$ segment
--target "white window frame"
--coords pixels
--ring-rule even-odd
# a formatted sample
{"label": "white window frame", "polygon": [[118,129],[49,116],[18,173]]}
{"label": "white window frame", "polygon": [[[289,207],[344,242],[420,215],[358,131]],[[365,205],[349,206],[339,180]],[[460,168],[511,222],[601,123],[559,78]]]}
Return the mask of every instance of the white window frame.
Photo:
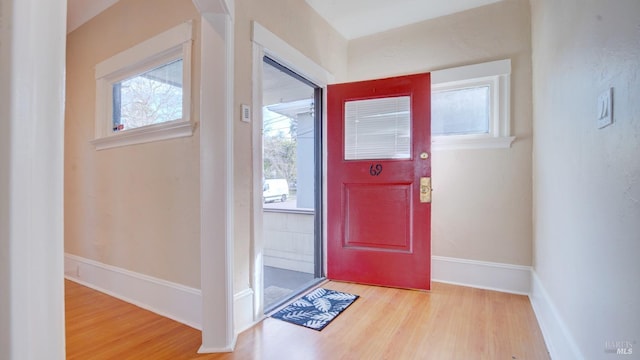
{"label": "white window frame", "polygon": [[480,149],[489,148],[510,148],[516,137],[510,135],[510,87],[511,59],[501,60],[453,68],[431,72],[432,92],[446,91],[474,87],[489,86],[490,105],[489,124],[489,132],[481,134],[447,135],[440,135],[432,136],[432,150]]}
{"label": "white window frame", "polygon": [[[192,21],[188,21],[153,37],[97,64],[95,69],[96,91],[95,139],[90,142],[99,150],[188,136],[193,135],[193,124],[191,120],[191,59],[193,35]],[[182,118],[157,124],[148,125],[128,130],[113,131],[113,99],[112,88],[113,84],[178,59],[183,59],[183,89]]]}

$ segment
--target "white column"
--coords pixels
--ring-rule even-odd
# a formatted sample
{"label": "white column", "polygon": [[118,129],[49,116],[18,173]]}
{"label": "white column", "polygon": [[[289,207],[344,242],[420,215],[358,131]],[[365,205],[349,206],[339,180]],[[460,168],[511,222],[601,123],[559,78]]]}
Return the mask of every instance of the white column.
{"label": "white column", "polygon": [[0,359],[65,359],[63,256],[63,170],[64,128],[64,84],[66,33],[66,0],[1,0],[0,15],[0,290]]}
{"label": "white column", "polygon": [[232,351],[235,344],[233,296],[233,163],[232,159],[233,139],[233,23],[229,15],[208,13],[202,16],[201,29],[202,54],[201,69],[201,127],[200,131],[201,201],[201,267],[202,313],[202,345],[199,352],[203,353]]}

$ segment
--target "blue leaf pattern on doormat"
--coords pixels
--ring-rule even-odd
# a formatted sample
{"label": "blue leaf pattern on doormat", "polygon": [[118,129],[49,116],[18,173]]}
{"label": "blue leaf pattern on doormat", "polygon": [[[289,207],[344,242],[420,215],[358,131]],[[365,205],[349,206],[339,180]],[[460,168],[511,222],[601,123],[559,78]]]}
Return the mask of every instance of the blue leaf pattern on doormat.
{"label": "blue leaf pattern on doormat", "polygon": [[317,320],[310,320],[306,322],[302,325],[304,326],[319,330],[324,326],[326,322]]}
{"label": "blue leaf pattern on doormat", "polygon": [[319,289],[316,289],[304,297],[309,300],[314,300],[323,296],[327,294],[327,290],[326,290],[322,288],[317,288]]}
{"label": "blue leaf pattern on doormat", "polygon": [[351,301],[347,301],[337,302],[333,304],[332,310],[337,311],[341,311],[347,308],[353,301],[352,299]]}
{"label": "blue leaf pattern on doormat", "polygon": [[312,312],[306,311],[294,311],[286,314],[284,314],[283,318],[289,320],[295,321],[296,320],[303,320],[308,318],[314,315]]}
{"label": "blue leaf pattern on doormat", "polygon": [[355,301],[360,296],[322,288],[318,288],[307,294],[295,300],[284,308],[272,315],[272,317],[316,330],[321,330],[325,327],[343,311]]}
{"label": "blue leaf pattern on doormat", "polygon": [[340,293],[336,293],[328,294],[325,296],[327,299],[334,300],[351,300],[355,299],[355,295],[339,292]]}
{"label": "blue leaf pattern on doormat", "polygon": [[325,312],[329,311],[332,305],[330,300],[325,298],[319,298],[314,300],[313,304],[317,310],[324,312]]}
{"label": "blue leaf pattern on doormat", "polygon": [[339,312],[338,311],[334,311],[332,312],[325,312],[317,314],[312,316],[312,319],[315,320],[329,321],[331,320],[339,314]]}
{"label": "blue leaf pattern on doormat", "polygon": [[301,298],[292,303],[291,305],[297,307],[309,307],[313,306],[313,303]]}

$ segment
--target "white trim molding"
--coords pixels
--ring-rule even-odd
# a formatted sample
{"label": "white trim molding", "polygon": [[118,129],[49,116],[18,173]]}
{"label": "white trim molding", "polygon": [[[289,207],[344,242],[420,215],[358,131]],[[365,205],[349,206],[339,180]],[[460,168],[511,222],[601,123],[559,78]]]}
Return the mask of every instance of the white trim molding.
{"label": "white trim molding", "polygon": [[[96,90],[95,139],[90,142],[99,150],[182,137],[192,136],[194,127],[191,120],[191,60],[193,36],[193,26],[192,21],[187,21],[115,55],[97,64],[95,68]],[[138,75],[155,67],[163,65],[178,59],[182,59],[182,118],[167,122],[118,131],[113,131],[113,85],[129,77]]]}
{"label": "white trim molding", "polygon": [[251,288],[247,288],[234,295],[234,302],[235,316],[234,321],[235,323],[236,335],[252,327],[256,322],[254,319],[254,300],[253,302],[254,292]]}
{"label": "white trim molding", "polygon": [[202,307],[201,290],[153,277],[70,254],[65,254],[64,259],[65,278],[166,317],[197,329],[201,330]]}
{"label": "white trim molding", "polygon": [[[263,122],[262,111],[252,111],[252,149],[253,159],[252,170],[254,175],[252,186],[253,191],[252,212],[253,216],[252,243],[251,267],[253,270],[250,281],[254,291],[253,321],[256,321],[264,315],[264,275],[263,271],[264,267],[264,235],[263,230],[264,226],[263,211],[262,200],[262,192],[263,156],[262,152],[263,146]],[[254,41],[252,45],[252,82],[253,86],[252,91],[252,102],[253,109],[262,109],[263,87],[263,59],[265,55],[263,46]],[[256,26],[255,23],[253,28],[255,33]]]}
{"label": "white trim molding", "polygon": [[432,145],[431,149],[435,151],[442,150],[456,150],[479,149],[505,149],[510,148],[512,144],[515,140],[515,136],[499,137],[484,137],[480,138],[471,136],[467,137],[460,136],[454,138],[445,136],[441,136],[437,139],[432,141]]}
{"label": "white trim molding", "polygon": [[531,292],[529,298],[536,317],[544,338],[549,354],[552,359],[574,359],[579,360],[584,358],[564,322],[560,314],[546,291],[535,270],[532,270],[531,276],[532,280]]}
{"label": "white trim molding", "polygon": [[234,0],[192,0],[193,3],[198,10],[202,14],[226,14],[230,16],[232,21],[234,17]]}
{"label": "white trim molding", "polygon": [[451,68],[440,70],[431,71],[431,78],[432,84],[452,83],[469,79],[490,77],[498,75],[505,75],[511,73],[511,63],[510,59],[503,59],[505,60],[500,60]]}
{"label": "white trim molding", "polygon": [[525,295],[529,294],[531,283],[531,267],[526,266],[498,263],[464,259],[439,256],[432,256],[432,281],[452,284],[516,294]]}
{"label": "white trim molding", "polygon": [[435,71],[431,72],[432,93],[444,91],[452,91],[481,86],[489,88],[490,109],[488,133],[460,135],[432,135],[432,150],[484,149],[491,148],[510,148],[516,137],[510,135],[510,85],[511,63],[509,59],[482,63]]}
{"label": "white trim molding", "polygon": [[172,121],[168,122],[150,125],[125,131],[112,136],[97,138],[90,142],[95,146],[96,150],[100,150],[123,146],[166,140],[181,137],[187,137],[192,135],[194,126],[190,121]]}
{"label": "white trim molding", "polygon": [[268,55],[281,64],[295,71],[320,87],[325,87],[335,79],[332,74],[328,71],[319,65],[276,35],[254,20],[252,23],[252,41],[262,47],[265,55]]}
{"label": "white trim molding", "polygon": [[[253,290],[253,318],[254,324],[264,318],[263,287],[264,243],[263,237],[262,178],[263,167],[262,162],[262,134],[263,126],[262,111],[255,111],[262,108],[262,95],[263,59],[265,55],[294,71],[325,90],[327,85],[335,80],[331,73],[256,21],[253,21],[251,38],[253,43],[252,54],[253,61],[252,72],[253,87],[252,92],[253,100],[252,104],[253,108],[251,125],[252,129],[253,175],[253,206],[252,210],[253,218],[252,239],[253,251],[251,261],[252,274],[251,283]],[[326,120],[326,91],[323,91],[323,132],[325,134]],[[326,154],[324,141],[323,144],[323,158],[326,163]],[[246,311],[250,308],[248,307],[238,309],[238,311]],[[241,319],[244,315],[237,314],[236,318]],[[322,231],[326,238],[326,228]],[[323,178],[323,187],[327,184]],[[326,198],[326,190],[322,192]],[[322,239],[325,244],[326,239]]]}

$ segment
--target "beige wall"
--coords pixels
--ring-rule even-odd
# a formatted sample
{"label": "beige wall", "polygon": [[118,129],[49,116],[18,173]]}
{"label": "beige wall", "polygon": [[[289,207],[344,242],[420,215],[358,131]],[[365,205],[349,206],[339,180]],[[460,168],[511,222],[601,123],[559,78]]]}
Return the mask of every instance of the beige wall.
{"label": "beige wall", "polygon": [[[234,191],[235,293],[251,285],[252,184],[251,125],[238,120],[240,104],[252,104],[252,60],[251,21],[255,20],[334,75],[337,81],[371,78],[431,70],[506,58],[512,58],[512,133],[518,137],[511,150],[439,151],[433,154],[434,189],[433,238],[434,255],[526,265],[531,264],[531,119],[530,22],[528,1],[511,0],[364,38],[348,43],[303,1],[287,0],[236,0],[235,43]],[[68,35],[66,141],[65,156],[65,252],[197,288],[200,282],[199,201],[199,132],[192,137],[100,151],[96,151],[89,142],[94,134],[95,81],[94,66],[105,59],[188,19],[195,19],[195,41],[193,61],[193,118],[198,122],[199,34],[199,16],[190,1],[121,0],[117,4]]]}
{"label": "beige wall", "polygon": [[252,216],[252,176],[252,151],[251,124],[240,122],[239,117],[240,104],[252,104],[252,58],[251,21],[256,21],[331,73],[338,79],[345,78],[347,42],[309,7],[303,0],[236,0],[235,35],[235,112],[234,147],[235,181],[235,234],[235,279],[234,288],[236,292],[250,287]]}
{"label": "beige wall", "polygon": [[[640,3],[636,0],[533,0],[532,4],[534,109],[534,168],[535,270],[552,303],[562,316],[557,321],[564,323],[580,354],[572,354],[589,359],[604,358],[605,341],[633,341],[633,358],[638,357],[640,334],[640,260],[640,41]],[[610,87],[614,88],[614,125],[601,129],[596,128],[597,102],[598,94]]]}
{"label": "beige wall", "polygon": [[95,65],[112,56],[187,20],[195,20],[192,71],[192,120],[199,121],[199,15],[190,0],[122,0],[68,35],[67,60],[67,87],[65,149],[65,252],[118,267],[197,288],[200,288],[199,155],[199,133],[197,129],[192,137],[97,151],[89,142],[94,138],[95,116]]}
{"label": "beige wall", "polygon": [[[192,137],[106,150],[97,152],[89,142],[94,137],[95,85],[94,66],[101,61],[188,19],[195,19],[193,65],[193,120],[199,121],[199,15],[189,0],[172,1],[122,0],[68,35],[66,143],[65,155],[65,252],[119,267],[198,288],[200,284],[199,134],[198,129]],[[339,78],[346,73],[346,41],[302,1],[284,0],[266,2],[255,0],[236,0],[235,5],[235,94],[236,114],[234,123],[235,231],[235,292],[249,288],[251,268],[252,186],[251,125],[239,121],[240,104],[252,104],[252,58],[251,21],[255,20]]]}
{"label": "beige wall", "polygon": [[483,150],[435,150],[432,155],[433,196],[432,215],[432,247],[434,255],[520,265],[531,265],[532,230],[531,209],[531,159],[532,137],[531,108],[531,47],[529,2],[525,0],[507,0],[503,2],[416,24],[355,40],[349,43],[348,77],[352,80],[367,79],[435,70],[507,58],[512,59],[511,98],[511,131],[517,138],[511,149]]}

